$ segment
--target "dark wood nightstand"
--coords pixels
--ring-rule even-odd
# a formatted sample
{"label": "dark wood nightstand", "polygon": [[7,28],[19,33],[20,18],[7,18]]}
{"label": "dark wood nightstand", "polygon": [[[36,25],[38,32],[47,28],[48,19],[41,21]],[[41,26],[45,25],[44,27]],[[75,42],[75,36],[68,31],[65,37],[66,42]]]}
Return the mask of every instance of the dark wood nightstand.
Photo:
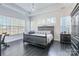
{"label": "dark wood nightstand", "polygon": [[71,43],[71,35],[69,34],[60,34],[60,42],[63,43]]}

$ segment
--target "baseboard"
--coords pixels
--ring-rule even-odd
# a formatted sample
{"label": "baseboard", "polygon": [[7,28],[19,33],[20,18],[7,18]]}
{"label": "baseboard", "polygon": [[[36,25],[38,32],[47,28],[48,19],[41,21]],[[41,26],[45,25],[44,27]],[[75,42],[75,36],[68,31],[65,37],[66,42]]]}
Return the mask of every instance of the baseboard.
{"label": "baseboard", "polygon": [[56,41],[60,42],[60,40],[56,39],[53,40]]}

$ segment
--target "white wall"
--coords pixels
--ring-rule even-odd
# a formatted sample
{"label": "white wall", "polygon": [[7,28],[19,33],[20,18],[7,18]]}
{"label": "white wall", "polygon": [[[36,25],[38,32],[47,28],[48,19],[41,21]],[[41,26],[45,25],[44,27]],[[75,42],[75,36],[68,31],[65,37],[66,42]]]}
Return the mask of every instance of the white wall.
{"label": "white wall", "polygon": [[30,18],[28,17],[26,17],[25,24],[25,32],[23,33],[28,33],[30,30]]}
{"label": "white wall", "polygon": [[54,30],[55,36],[55,40],[60,41],[60,20],[61,16],[69,16],[70,14],[70,13],[69,9],[64,9],[66,10],[59,10],[56,12],[52,12],[54,11],[45,13],[39,14],[37,15],[32,17],[31,24],[31,30],[37,30],[38,26],[46,24],[48,24],[48,22],[46,22],[48,17],[52,16],[55,17],[56,17],[56,21]]}

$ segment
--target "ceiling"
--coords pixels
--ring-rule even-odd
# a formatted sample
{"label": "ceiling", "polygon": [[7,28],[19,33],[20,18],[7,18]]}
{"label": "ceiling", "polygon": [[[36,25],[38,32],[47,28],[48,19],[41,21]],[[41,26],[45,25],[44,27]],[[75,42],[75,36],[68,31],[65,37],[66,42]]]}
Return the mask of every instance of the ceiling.
{"label": "ceiling", "polygon": [[[26,10],[29,12],[34,12],[34,11],[46,8],[51,6],[53,4],[51,3],[17,3],[19,4],[15,4]],[[32,10],[32,6],[35,10],[33,11]]]}
{"label": "ceiling", "polygon": [[[66,10],[64,9],[69,9],[71,12],[76,4],[74,3],[17,3],[19,4],[15,4],[17,5],[30,13],[30,15],[35,15],[40,13],[53,11],[56,12],[59,10],[64,10],[62,9]],[[32,10],[33,9],[35,10]]]}
{"label": "ceiling", "polygon": [[30,16],[36,15],[41,13],[48,12],[52,12],[50,11],[56,12],[60,10],[70,9],[68,10],[71,12],[76,4],[74,3],[2,3],[1,5],[8,8],[13,10],[21,14],[25,14],[23,15],[28,14]]}

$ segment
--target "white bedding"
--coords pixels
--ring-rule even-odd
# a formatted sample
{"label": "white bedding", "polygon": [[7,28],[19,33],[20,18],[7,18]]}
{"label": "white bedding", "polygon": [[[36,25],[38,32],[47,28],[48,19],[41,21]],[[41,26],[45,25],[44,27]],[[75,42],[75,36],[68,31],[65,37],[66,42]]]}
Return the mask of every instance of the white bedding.
{"label": "white bedding", "polygon": [[34,33],[36,34],[30,34],[32,35],[41,36],[45,36],[45,34],[40,34]]}
{"label": "white bedding", "polygon": [[47,34],[47,43],[50,43],[53,38],[53,35],[51,34]]}
{"label": "white bedding", "polygon": [[50,33],[46,34],[42,34],[34,33],[36,34],[32,34],[30,35],[42,36],[47,36],[47,43],[50,43],[53,38],[53,35],[51,33],[49,34]]}

